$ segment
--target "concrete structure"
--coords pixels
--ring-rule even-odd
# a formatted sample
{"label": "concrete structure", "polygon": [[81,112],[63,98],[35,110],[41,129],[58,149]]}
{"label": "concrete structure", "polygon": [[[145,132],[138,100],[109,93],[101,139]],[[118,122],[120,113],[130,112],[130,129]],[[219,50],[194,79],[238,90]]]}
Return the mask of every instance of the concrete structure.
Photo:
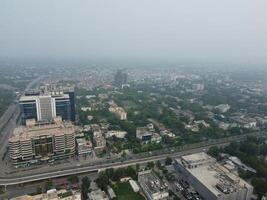
{"label": "concrete structure", "polygon": [[127,118],[127,114],[123,108],[121,107],[115,106],[117,105],[113,105],[109,107],[109,111],[116,114],[119,118],[121,120],[126,120]]}
{"label": "concrete structure", "polygon": [[92,153],[92,142],[90,141],[85,140],[85,138],[77,138],[76,141],[77,152],[79,156],[82,155],[88,155]]}
{"label": "concrete structure", "polygon": [[240,159],[234,156],[230,156],[228,159],[239,168],[245,171],[250,171],[248,172],[256,173],[256,170],[248,166],[243,163],[242,162]]}
{"label": "concrete structure", "polygon": [[28,119],[35,119],[38,121],[51,121],[54,117],[59,116],[61,116],[63,120],[75,121],[75,109],[73,103],[74,105],[74,93],[65,93],[61,92],[55,93],[57,92],[50,93],[44,94],[26,95],[21,97],[19,101],[21,111],[24,121]]}
{"label": "concrete structure", "polygon": [[106,138],[109,138],[114,136],[118,138],[125,138],[125,137],[127,133],[128,132],[124,131],[112,130],[113,131],[108,131],[105,135]]}
{"label": "concrete structure", "polygon": [[219,110],[220,112],[224,113],[230,110],[231,106],[230,108],[230,105],[226,104],[221,104],[217,106],[215,106],[215,109]]}
{"label": "concrete structure", "polygon": [[103,136],[102,132],[99,125],[97,124],[93,124],[92,123],[91,128],[93,131],[93,139],[94,149],[96,153],[99,153],[103,151],[106,147],[106,140]]}
{"label": "concrete structure", "polygon": [[153,142],[159,143],[161,140],[161,136],[157,133],[155,131],[154,127],[152,123],[148,124],[147,126],[143,127],[138,127],[136,130],[136,138],[140,139],[141,140],[146,143],[150,141]]}
{"label": "concrete structure", "polygon": [[257,120],[253,118],[247,116],[243,116],[244,115],[240,116],[234,116],[229,118],[231,119],[239,125],[239,127],[250,128],[256,128],[257,126]]}
{"label": "concrete structure", "polygon": [[250,200],[253,192],[253,188],[252,186],[220,164],[213,158],[203,152],[184,156],[175,160],[174,166],[176,170],[182,178],[195,188],[195,189],[204,199],[213,200],[223,200],[227,199],[232,200]]}
{"label": "concrete structure", "polygon": [[167,199],[169,195],[168,190],[168,189],[163,183],[156,175],[153,171],[149,170],[141,172],[138,173],[138,181],[148,200],[162,200]]}
{"label": "concrete structure", "polygon": [[95,190],[88,194],[88,199],[91,200],[109,200],[109,198],[107,194],[103,191],[99,189],[100,190]]}
{"label": "concrete structure", "polygon": [[137,183],[133,180],[129,180],[129,182],[134,192],[139,192],[140,188]]}
{"label": "concrete structure", "polygon": [[60,117],[56,117],[52,123],[40,124],[33,124],[32,120],[31,123],[27,123],[28,126],[21,126],[15,129],[14,129],[13,133],[9,139],[9,149],[10,157],[15,167],[22,166],[37,162],[44,161],[60,159],[73,156],[75,152],[75,128],[73,124],[69,122],[62,122]]}
{"label": "concrete structure", "polygon": [[73,191],[61,190],[57,191],[56,189],[52,189],[50,190],[49,190],[45,193],[40,194],[36,195],[25,195],[13,198],[10,200],[81,200],[81,193],[77,191]]}
{"label": "concrete structure", "polygon": [[116,198],[116,195],[113,189],[109,186],[108,185],[108,190],[107,191],[108,195],[111,200]]}
{"label": "concrete structure", "polygon": [[204,84],[193,84],[192,87],[193,90],[200,91],[204,90],[205,88]]}

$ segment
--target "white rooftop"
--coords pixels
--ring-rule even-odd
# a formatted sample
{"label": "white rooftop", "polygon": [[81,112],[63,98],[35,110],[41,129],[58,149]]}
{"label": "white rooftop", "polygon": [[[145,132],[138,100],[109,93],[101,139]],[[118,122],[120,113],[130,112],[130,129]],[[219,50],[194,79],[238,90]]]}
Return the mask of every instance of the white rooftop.
{"label": "white rooftop", "polygon": [[211,160],[214,160],[214,158],[213,158],[207,154],[203,152],[199,152],[201,153],[189,154],[191,155],[182,156],[182,159],[187,162],[191,164],[193,163],[197,163]]}
{"label": "white rooftop", "polygon": [[215,195],[217,196],[223,194],[220,190],[216,188],[216,185],[222,185],[227,188],[239,190],[241,188],[247,187],[248,188],[253,187],[250,185],[238,176],[231,172],[225,167],[218,163],[216,160],[212,162],[209,162],[209,160],[214,160],[214,158],[210,156],[203,152],[202,153],[198,153],[190,155],[184,156],[182,156],[182,159],[176,159],[177,162],[182,163],[182,160],[193,163],[203,163],[205,164],[197,165],[197,167],[187,168],[185,167],[186,170],[200,182],[209,190]]}

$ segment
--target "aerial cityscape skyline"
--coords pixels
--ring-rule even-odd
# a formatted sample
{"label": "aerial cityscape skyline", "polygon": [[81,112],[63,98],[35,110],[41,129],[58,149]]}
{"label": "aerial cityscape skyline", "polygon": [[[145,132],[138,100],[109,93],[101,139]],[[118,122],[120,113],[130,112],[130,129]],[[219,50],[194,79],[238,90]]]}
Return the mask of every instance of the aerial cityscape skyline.
{"label": "aerial cityscape skyline", "polygon": [[197,1],[157,0],[136,1],[132,0],[64,0],[30,0],[18,1],[2,0],[0,8],[0,200],[185,200],[267,200],[267,22],[267,0],[226,0],[222,1],[206,0]]}

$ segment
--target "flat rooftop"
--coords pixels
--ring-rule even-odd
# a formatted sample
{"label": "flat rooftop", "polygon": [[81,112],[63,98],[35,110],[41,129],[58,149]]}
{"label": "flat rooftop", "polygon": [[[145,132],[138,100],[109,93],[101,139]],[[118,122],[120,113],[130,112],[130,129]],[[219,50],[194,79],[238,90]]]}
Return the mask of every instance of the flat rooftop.
{"label": "flat rooftop", "polygon": [[20,126],[14,129],[12,136],[9,138],[9,142],[23,141],[28,140],[32,138],[43,136],[58,136],[66,134],[71,134],[75,132],[75,128],[73,124],[69,122],[61,122],[63,123],[59,123],[40,125],[34,126],[32,127]]}
{"label": "flat rooftop", "polygon": [[56,94],[52,95],[48,94],[41,94],[39,95],[35,95],[25,96],[21,96],[19,101],[34,101],[39,98],[51,97],[62,98],[69,98],[69,95],[67,94]]}
{"label": "flat rooftop", "polygon": [[149,193],[153,194],[154,193],[165,191],[166,189],[165,185],[162,182],[156,175],[153,171],[149,170],[148,171],[140,172],[138,175],[138,180],[139,182],[143,182],[147,187]]}
{"label": "flat rooftop", "polygon": [[203,162],[208,161],[214,161],[214,158],[203,152],[199,152],[201,153],[197,153],[184,156],[181,157],[183,160],[190,164]]}
{"label": "flat rooftop", "polygon": [[[216,162],[204,162],[207,164],[201,165],[196,166],[198,167],[190,168],[184,168],[210,191],[216,196],[220,195],[225,194],[225,192],[231,193],[245,187],[250,188],[252,188],[252,186],[238,176],[231,172],[225,167],[215,161]],[[185,159],[190,162],[202,162],[205,158],[205,160],[214,159],[206,154],[207,153],[202,152],[202,153],[193,154],[188,156],[183,156],[182,159]],[[182,164],[182,160],[180,159],[176,159],[176,162]]]}

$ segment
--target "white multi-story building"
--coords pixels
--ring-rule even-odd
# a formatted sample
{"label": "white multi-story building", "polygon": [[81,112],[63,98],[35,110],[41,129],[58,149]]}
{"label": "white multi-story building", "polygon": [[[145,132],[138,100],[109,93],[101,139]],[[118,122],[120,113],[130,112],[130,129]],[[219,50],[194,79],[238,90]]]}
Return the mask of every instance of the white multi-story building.
{"label": "white multi-story building", "polygon": [[85,140],[85,138],[77,138],[76,141],[77,145],[77,149],[78,155],[88,155],[92,153],[92,142],[90,141]]}
{"label": "white multi-story building", "polygon": [[125,138],[125,137],[127,133],[126,131],[112,130],[110,132],[109,130],[106,134],[105,132],[105,137],[108,138],[115,136],[115,137],[120,138]]}
{"label": "white multi-story building", "polygon": [[92,123],[91,128],[93,131],[93,137],[94,149],[96,153],[102,152],[106,147],[106,140],[103,136],[102,131],[99,125],[97,124],[93,124]]}
{"label": "white multi-story building", "polygon": [[75,128],[73,124],[69,122],[62,122],[60,117],[55,118],[53,123],[45,124],[41,124],[35,125],[32,121],[25,126],[21,126],[14,129],[13,133],[9,139],[9,147],[10,157],[16,167],[17,166],[27,164],[33,162],[33,161],[55,159],[59,159],[72,156],[75,152]]}
{"label": "white multi-story building", "polygon": [[193,187],[204,199],[213,200],[250,200],[253,192],[253,187],[238,176],[230,171],[225,167],[218,163],[215,159],[203,152],[184,156],[175,160],[174,166],[178,174]]}
{"label": "white multi-story building", "polygon": [[113,106],[109,107],[109,111],[116,114],[119,118],[121,120],[126,120],[127,118],[127,114],[123,108],[121,107],[116,106],[112,105]]}

